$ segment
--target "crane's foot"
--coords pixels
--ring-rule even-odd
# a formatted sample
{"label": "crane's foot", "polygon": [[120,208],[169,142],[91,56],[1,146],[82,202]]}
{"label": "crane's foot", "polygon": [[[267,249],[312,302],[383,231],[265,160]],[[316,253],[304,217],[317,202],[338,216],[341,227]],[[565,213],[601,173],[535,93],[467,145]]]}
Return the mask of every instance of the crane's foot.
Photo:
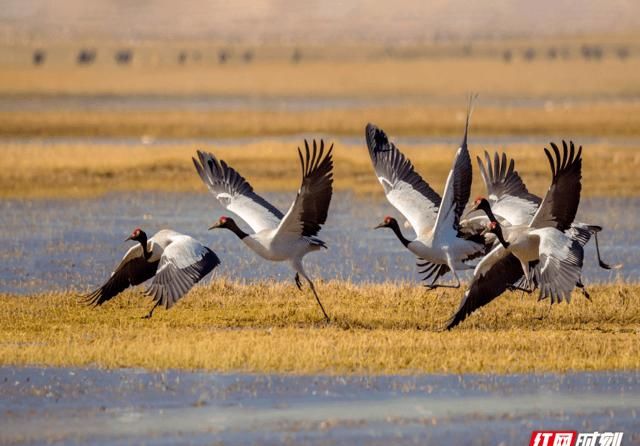
{"label": "crane's foot", "polygon": [[296,273],[295,278],[295,283],[299,290],[302,290],[302,286],[299,275],[300,274]]}
{"label": "crane's foot", "polygon": [[515,285],[511,285],[507,287],[508,292],[509,291],[521,291],[524,293],[530,294],[534,291],[532,289],[519,286]]}
{"label": "crane's foot", "polygon": [[599,260],[599,265],[601,268],[606,270],[619,269],[623,267],[623,264],[621,263],[611,265],[601,260]]}
{"label": "crane's foot", "polygon": [[142,317],[142,319],[150,319],[152,316],[155,309],[159,306],[160,302],[159,300],[152,308],[148,314]]}
{"label": "crane's foot", "polygon": [[586,289],[583,283],[579,280],[578,281],[576,284],[576,287],[580,289],[582,293],[587,300],[591,300],[590,294]]}
{"label": "crane's foot", "polygon": [[439,288],[459,289],[462,285],[459,283],[454,285],[434,284],[429,284],[423,286],[428,290],[433,290]]}

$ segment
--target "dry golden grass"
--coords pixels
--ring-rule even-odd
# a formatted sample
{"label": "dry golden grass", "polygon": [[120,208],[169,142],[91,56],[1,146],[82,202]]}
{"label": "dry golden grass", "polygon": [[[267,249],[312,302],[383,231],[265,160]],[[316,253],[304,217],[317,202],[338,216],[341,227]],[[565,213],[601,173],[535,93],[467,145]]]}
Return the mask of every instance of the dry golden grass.
{"label": "dry golden grass", "polygon": [[511,98],[516,97],[586,97],[637,96],[640,92],[640,80],[636,74],[640,69],[640,60],[635,58],[624,61],[609,57],[597,63],[576,59],[561,61],[537,60],[531,63],[517,62],[506,64],[497,57],[492,59],[482,58],[435,59],[329,60],[306,61],[297,65],[287,61],[217,66],[173,66],[129,68],[106,66],[29,67],[5,66],[0,71],[0,94],[77,94],[128,95],[135,94],[204,95],[266,97],[354,97],[373,98],[396,97],[427,97],[440,98],[463,97],[473,90],[491,97]]}
{"label": "dry golden grass", "polygon": [[341,282],[321,283],[319,289],[333,322],[325,326],[314,300],[307,292],[301,293],[291,284],[265,282],[243,285],[219,279],[209,285],[195,289],[170,311],[158,310],[152,320],[140,319],[151,303],[134,292],[128,292],[100,308],[89,308],[78,303],[72,293],[20,296],[0,295],[0,364],[5,365],[48,365],[198,369],[222,371],[315,373],[488,373],[600,370],[636,370],[640,368],[640,288],[630,285],[593,286],[591,303],[576,293],[572,303],[549,307],[548,303],[539,303],[532,297],[508,293],[473,315],[454,331],[444,332],[439,329],[458,303],[460,291],[427,292],[419,286],[404,284],[357,285]]}
{"label": "dry golden grass", "polygon": [[[292,191],[299,186],[300,174],[296,151],[297,143],[274,140],[265,140],[260,142],[220,148],[178,145],[161,147],[109,145],[93,145],[89,148],[81,145],[42,146],[36,143],[30,145],[9,143],[0,148],[0,198],[92,196],[114,191],[143,190],[158,190],[183,192],[206,191],[196,173],[190,159],[198,148],[210,150],[240,171],[258,191]],[[640,178],[637,174],[640,164],[640,152],[635,148],[623,148],[608,144],[588,146],[584,148],[583,196],[635,196],[640,188]],[[335,150],[335,185],[337,190],[352,190],[358,193],[382,195],[382,190],[375,177],[364,141],[358,146],[343,145],[338,141]],[[550,173],[542,148],[546,141],[541,138],[541,146],[527,144],[510,146],[507,150],[531,191],[542,195],[549,185]],[[440,191],[449,171],[455,148],[438,145],[401,147],[425,179]],[[477,173],[473,188],[473,195],[485,193]],[[474,145],[472,137],[470,143],[472,156],[482,153],[483,148]],[[486,147],[491,151],[504,148]]]}
{"label": "dry golden grass", "polygon": [[[428,105],[400,105],[327,108],[312,110],[261,110],[179,111],[161,110],[139,111],[79,111],[75,110],[47,111],[0,112],[0,135],[9,136],[132,136],[151,135],[155,137],[226,137],[249,136],[261,137],[303,133],[341,135],[362,135],[366,122],[374,122],[395,135],[460,135],[466,110],[464,95],[460,95],[459,106],[438,104]],[[640,102],[595,101],[582,103],[550,103],[545,106],[496,106],[479,104],[473,119],[473,135],[515,134],[617,136],[640,136]]]}

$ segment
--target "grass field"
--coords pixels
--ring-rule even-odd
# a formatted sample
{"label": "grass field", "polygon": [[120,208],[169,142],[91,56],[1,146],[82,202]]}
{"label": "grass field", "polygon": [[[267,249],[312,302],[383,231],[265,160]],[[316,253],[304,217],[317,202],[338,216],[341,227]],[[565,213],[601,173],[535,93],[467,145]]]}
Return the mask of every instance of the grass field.
{"label": "grass field", "polygon": [[[37,137],[60,136],[117,136],[139,137],[146,135],[157,138],[176,137],[264,137],[305,133],[325,135],[362,135],[366,122],[374,122],[395,135],[460,135],[465,115],[465,95],[461,93],[456,106],[441,103],[427,104],[340,106],[326,106],[315,109],[287,110],[236,109],[195,111],[183,110],[108,111],[92,110],[0,111],[0,135]],[[624,101],[550,102],[545,105],[484,105],[481,98],[473,118],[472,129],[473,135],[546,135],[636,137],[640,135],[640,101]]]}
{"label": "grass field", "polygon": [[307,373],[486,373],[609,370],[632,370],[640,368],[640,289],[634,285],[612,285],[592,287],[592,302],[575,293],[572,303],[549,307],[548,302],[538,303],[534,297],[508,293],[473,315],[454,331],[442,332],[441,327],[457,305],[461,291],[427,292],[422,287],[406,284],[358,285],[340,282],[322,283],[318,289],[333,322],[325,324],[313,299],[307,292],[301,293],[291,284],[266,282],[244,285],[219,279],[210,284],[195,289],[170,311],[158,310],[151,321],[140,319],[149,309],[150,301],[135,291],[129,292],[100,308],[90,308],[80,304],[72,292],[19,297],[0,294],[0,364],[5,365],[33,365],[168,368],[228,371]]}
{"label": "grass field", "polygon": [[[8,143],[0,149],[0,198],[43,198],[93,196],[113,191],[150,190],[189,192],[205,190],[193,167],[191,159],[197,149],[210,150],[240,171],[258,191],[293,191],[299,186],[300,173],[296,147],[304,142],[285,142],[275,139],[265,139],[259,142],[226,146],[220,148],[189,145],[162,146],[158,147],[99,144],[87,148],[82,143],[61,145],[19,144]],[[622,148],[612,144],[598,144],[584,147],[583,196],[636,196],[640,187],[640,177],[636,174],[640,164],[640,153],[634,148]],[[350,146],[337,141],[335,149],[335,186],[337,190],[352,190],[357,193],[382,195],[382,190],[374,175],[363,137],[362,145]],[[550,171],[542,149],[547,142],[542,136],[540,145],[522,144],[507,147],[507,151],[516,161],[516,166],[530,190],[543,195],[549,185]],[[441,145],[400,147],[413,162],[423,177],[439,191],[446,180],[455,148]],[[474,196],[485,193],[477,170],[473,190]],[[482,154],[483,148],[474,144],[471,137],[470,144],[472,156]],[[486,147],[489,151],[506,149],[501,147]]]}

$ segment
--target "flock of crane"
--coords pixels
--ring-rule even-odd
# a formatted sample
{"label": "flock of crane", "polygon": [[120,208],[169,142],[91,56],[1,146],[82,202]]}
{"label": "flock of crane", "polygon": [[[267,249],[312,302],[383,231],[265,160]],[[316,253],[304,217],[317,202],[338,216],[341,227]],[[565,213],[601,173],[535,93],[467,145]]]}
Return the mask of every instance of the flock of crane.
{"label": "flock of crane", "polygon": [[[539,299],[550,298],[551,303],[569,301],[572,291],[577,287],[589,298],[581,279],[584,246],[594,235],[599,266],[606,269],[619,268],[601,261],[597,236],[602,227],[574,221],[579,205],[581,190],[582,147],[562,141],[562,148],[551,142],[551,149],[544,149],[551,171],[551,184],[543,199],[529,192],[515,168],[514,160],[496,152],[493,158],[486,152],[484,161],[478,156],[478,167],[488,195],[479,198],[468,208],[472,179],[472,165],[467,143],[471,107],[470,103],[462,143],[456,153],[441,197],[416,171],[410,160],[390,141],[384,131],[372,124],[366,125],[366,142],[375,172],[388,200],[406,219],[405,225],[413,228],[417,237],[411,241],[404,236],[397,220],[388,216],[375,228],[390,228],[402,244],[418,258],[417,264],[428,288],[461,287],[458,271],[474,269],[473,276],[456,311],[447,323],[447,328],[453,328],[477,309],[487,304],[507,290],[539,291]],[[317,235],[327,218],[333,190],[333,144],[326,151],[324,141],[308,143],[305,139],[304,150],[298,149],[302,171],[302,182],[295,199],[285,214],[255,192],[249,182],[230,166],[210,153],[198,151],[193,163],[202,181],[223,207],[243,219],[253,230],[252,234],[245,233],[231,217],[223,216],[208,229],[227,228],[257,254],[269,261],[288,261],[295,272],[295,284],[302,290],[302,278],[307,282],[327,322],[331,321],[311,279],[305,271],[302,260],[306,254],[328,247]],[[146,317],[150,318],[158,305],[168,309],[220,263],[216,254],[194,238],[171,230],[161,230],[150,238],[138,227],[127,239],[137,242],[127,253],[105,284],[86,296],[88,304],[101,305],[129,287],[153,279],[147,289],[155,304]],[[455,285],[438,283],[448,272],[454,277]]]}

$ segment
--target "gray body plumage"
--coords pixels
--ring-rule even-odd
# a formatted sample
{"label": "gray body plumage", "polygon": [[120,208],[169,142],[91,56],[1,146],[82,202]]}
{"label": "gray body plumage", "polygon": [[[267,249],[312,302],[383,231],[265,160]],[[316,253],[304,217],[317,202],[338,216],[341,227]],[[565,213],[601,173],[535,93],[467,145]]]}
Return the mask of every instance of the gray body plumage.
{"label": "gray body plumage", "polygon": [[300,286],[298,274],[307,280],[327,320],[328,318],[317,295],[313,283],[304,270],[302,259],[306,254],[326,247],[325,243],[316,236],[326,221],[332,195],[333,173],[332,146],[326,151],[322,140],[319,145],[314,140],[311,148],[305,140],[305,151],[298,150],[302,172],[302,182],[295,199],[285,215],[266,200],[254,192],[250,184],[236,171],[222,160],[218,160],[212,153],[197,151],[198,159],[193,159],[196,170],[205,185],[223,206],[246,221],[253,230],[254,234],[242,234],[241,241],[262,258],[273,261],[288,261],[296,272],[296,284]]}
{"label": "gray body plumage", "polygon": [[85,297],[88,303],[97,306],[101,305],[108,301],[130,286],[138,285],[148,280],[153,279],[145,292],[154,299],[156,306],[163,306],[168,310],[197,283],[219,265],[220,261],[214,252],[191,237],[171,230],[161,230],[148,239],[146,244],[149,257],[145,258],[142,246],[139,242],[129,249],[106,283]]}
{"label": "gray body plumage", "polygon": [[482,237],[468,236],[461,232],[460,219],[469,198],[472,179],[472,169],[467,140],[471,103],[467,115],[463,140],[456,154],[441,198],[415,170],[412,164],[388,138],[384,131],[372,124],[366,126],[365,134],[370,156],[376,175],[384,190],[387,200],[405,217],[416,233],[416,238],[405,246],[418,257],[418,265],[424,275],[423,280],[431,280],[432,287],[441,276],[451,271],[460,284],[456,271],[472,268],[464,262],[482,255],[486,251]]}

